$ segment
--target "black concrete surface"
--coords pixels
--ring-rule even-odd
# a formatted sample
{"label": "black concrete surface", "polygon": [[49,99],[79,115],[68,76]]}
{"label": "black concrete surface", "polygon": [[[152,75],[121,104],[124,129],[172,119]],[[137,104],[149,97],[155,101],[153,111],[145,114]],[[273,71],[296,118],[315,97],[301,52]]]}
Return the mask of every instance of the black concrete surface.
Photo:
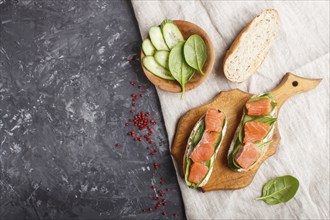
{"label": "black concrete surface", "polygon": [[[140,35],[130,1],[82,0],[0,0],[0,172],[0,219],[163,219],[175,219],[174,212],[181,218],[185,218],[182,201],[168,147],[168,142],[156,91],[143,74],[138,57],[141,41]],[[125,123],[135,114],[129,112],[134,109],[136,111],[150,111],[150,118],[154,118],[157,124],[153,125],[152,145],[145,141],[134,141],[133,137],[127,136],[127,132],[136,128],[130,124],[125,127]],[[156,200],[152,200],[159,189],[163,190],[167,205],[155,210]],[[136,107],[132,107],[131,94],[145,94],[136,101]],[[158,151],[153,155],[149,155],[147,147],[153,147]],[[131,81],[136,82],[136,86],[129,85]],[[165,185],[159,183],[163,176]],[[154,163],[158,163],[158,169],[154,169]],[[151,185],[156,185],[158,189],[152,189]]]}

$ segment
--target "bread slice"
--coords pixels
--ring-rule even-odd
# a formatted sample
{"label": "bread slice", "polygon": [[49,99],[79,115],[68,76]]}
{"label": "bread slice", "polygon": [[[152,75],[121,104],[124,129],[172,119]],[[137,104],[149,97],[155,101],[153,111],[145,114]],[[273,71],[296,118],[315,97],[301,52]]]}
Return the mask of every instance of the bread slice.
{"label": "bread slice", "polygon": [[228,80],[239,83],[244,81],[254,74],[265,58],[274,40],[275,36],[279,29],[279,17],[278,12],[274,9],[266,9],[254,18],[241,32],[236,38],[229,50],[228,50],[224,59],[224,73]]}

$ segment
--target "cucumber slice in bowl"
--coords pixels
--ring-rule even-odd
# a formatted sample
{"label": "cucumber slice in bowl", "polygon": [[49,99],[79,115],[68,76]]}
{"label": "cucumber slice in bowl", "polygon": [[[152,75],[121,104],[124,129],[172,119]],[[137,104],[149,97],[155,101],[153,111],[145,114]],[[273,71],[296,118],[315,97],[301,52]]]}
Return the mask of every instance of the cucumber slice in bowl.
{"label": "cucumber slice in bowl", "polygon": [[169,50],[164,40],[161,29],[157,26],[154,26],[149,29],[149,36],[153,45],[154,45],[157,50]]}
{"label": "cucumber slice in bowl", "polygon": [[[143,57],[148,56],[153,56],[158,65],[165,69],[171,74],[169,78],[176,76],[181,83],[184,84],[184,89],[188,91],[193,89],[200,85],[207,77],[210,73],[214,62],[214,49],[207,34],[199,27],[193,23],[181,20],[174,20],[172,21],[168,20],[159,25],[150,26],[148,32],[149,36],[144,39],[149,38],[151,42],[151,45],[155,46],[155,51],[152,55],[152,52],[148,53],[145,49],[141,48],[140,59],[144,72],[146,76],[154,85],[163,90],[169,92],[177,93],[182,92],[182,86],[174,80],[167,80],[168,75],[162,78],[153,73],[147,69],[143,63]],[[186,42],[184,41],[179,41],[182,40],[181,35],[187,37],[193,34],[201,35],[207,44],[206,44],[208,52],[210,49],[210,57],[207,63],[207,67],[203,69],[206,73],[206,76],[202,76],[201,74],[184,74],[186,73],[190,73],[188,65],[185,60],[184,56],[184,52],[182,48],[183,57],[181,54],[180,60],[185,61],[186,65],[181,66],[183,69],[179,71],[179,67],[176,70],[184,73],[179,80],[176,74],[172,72],[170,59],[171,55],[169,55],[168,60],[168,66],[167,63],[167,52],[156,53],[159,51],[167,51],[171,54],[172,50],[174,50],[177,45]],[[175,36],[173,45],[176,43],[170,50],[164,38],[164,34],[168,33],[167,28],[175,30],[169,32],[178,32]],[[162,28],[164,29],[164,33],[162,33]],[[172,46],[169,42],[168,44]],[[160,71],[163,73],[165,71]]]}
{"label": "cucumber slice in bowl", "polygon": [[175,80],[169,71],[164,68],[156,62],[155,58],[152,56],[145,56],[142,61],[145,68],[155,75],[161,78],[169,80]]}
{"label": "cucumber slice in bowl", "polygon": [[169,56],[169,52],[167,51],[156,51],[156,54],[155,52],[154,57],[158,64],[160,64],[160,65],[168,70],[169,70],[169,66],[168,62]]}
{"label": "cucumber slice in bowl", "polygon": [[152,44],[152,43],[149,38],[148,38],[144,40],[142,44],[142,49],[144,53],[146,56],[150,55],[154,55],[154,54],[156,51],[155,47]]}
{"label": "cucumber slice in bowl", "polygon": [[161,25],[160,25],[162,30],[163,36],[168,47],[171,49],[178,43],[181,41],[185,41],[184,40],[183,36],[178,27],[174,24],[172,20],[169,20],[167,19],[163,21]]}

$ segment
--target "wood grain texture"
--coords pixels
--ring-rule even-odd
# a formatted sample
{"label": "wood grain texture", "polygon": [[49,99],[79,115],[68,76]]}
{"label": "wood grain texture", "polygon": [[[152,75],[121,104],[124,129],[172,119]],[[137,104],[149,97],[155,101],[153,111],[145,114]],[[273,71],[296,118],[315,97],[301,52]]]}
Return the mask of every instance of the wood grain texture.
{"label": "wood grain texture", "polygon": [[[182,116],[178,123],[172,147],[171,152],[177,163],[180,170],[181,175],[183,175],[183,159],[189,135],[195,124],[202,115],[210,108],[218,108],[224,112],[227,116],[228,123],[227,132],[220,147],[214,166],[213,172],[207,184],[200,189],[205,192],[215,190],[227,190],[244,188],[250,184],[259,168],[266,159],[274,154],[281,139],[276,125],[275,131],[273,136],[273,140],[265,154],[250,171],[244,172],[237,172],[230,169],[227,165],[227,155],[229,148],[237,127],[241,119],[243,107],[252,95],[237,89],[228,91],[220,92],[213,100],[206,104],[196,108],[192,109]],[[291,73],[287,73],[284,77],[281,82],[271,93],[278,104],[278,112],[285,101],[292,96],[299,93],[307,91],[316,87],[319,83],[321,79],[308,79],[297,76]]]}
{"label": "wood grain texture", "polygon": [[[206,74],[202,75],[196,71],[192,79],[187,83],[185,87],[185,91],[191,90],[197,87],[204,82],[211,72],[214,64],[215,58],[215,54],[213,45],[209,37],[205,31],[198,26],[190,22],[181,20],[174,20],[174,22],[178,27],[183,35],[184,39],[188,39],[190,35],[196,34],[202,37],[206,45],[207,51],[207,59],[203,67],[203,72]],[[143,71],[148,79],[156,86],[162,90],[174,93],[180,93],[181,89],[180,85],[175,81],[163,79],[153,74],[145,68],[142,63],[142,60],[144,56],[142,50],[140,54],[141,60],[141,64]]]}

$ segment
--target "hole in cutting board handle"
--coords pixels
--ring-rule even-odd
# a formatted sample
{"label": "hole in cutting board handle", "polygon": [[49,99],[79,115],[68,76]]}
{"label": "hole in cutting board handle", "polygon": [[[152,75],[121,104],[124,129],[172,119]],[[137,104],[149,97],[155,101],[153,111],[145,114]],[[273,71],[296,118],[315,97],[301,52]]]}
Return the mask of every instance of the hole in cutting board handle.
{"label": "hole in cutting board handle", "polygon": [[297,82],[299,81],[293,81],[292,84],[293,87],[297,87],[299,83]]}

